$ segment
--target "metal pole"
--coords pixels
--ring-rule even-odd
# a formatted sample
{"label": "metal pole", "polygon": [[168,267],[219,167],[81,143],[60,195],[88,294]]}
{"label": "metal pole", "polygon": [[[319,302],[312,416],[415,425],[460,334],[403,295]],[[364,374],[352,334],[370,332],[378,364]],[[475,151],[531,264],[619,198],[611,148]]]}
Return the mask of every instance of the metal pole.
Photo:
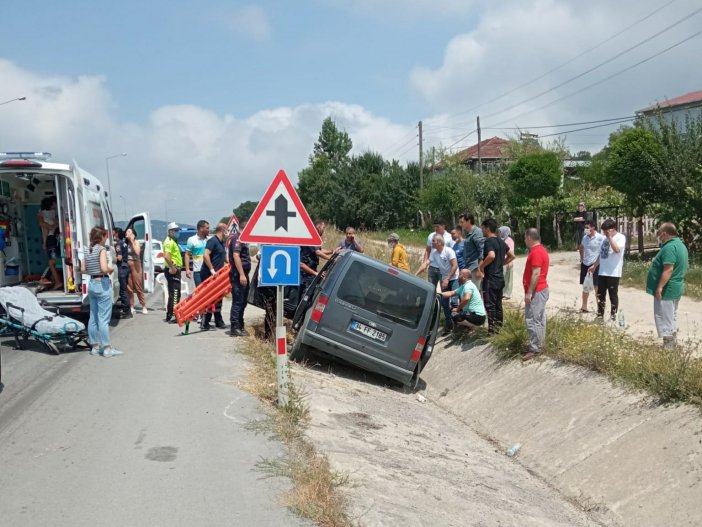
{"label": "metal pole", "polygon": [[477,131],[478,141],[477,145],[478,167],[478,174],[482,176],[482,168],[481,145],[481,132],[480,119],[477,115]]}
{"label": "metal pole", "polygon": [[419,149],[419,166],[420,186],[420,190],[422,190],[424,185],[424,181],[423,174],[424,166],[423,143],[423,125],[422,121],[419,121],[418,124]]}
{"label": "metal pole", "polygon": [[110,176],[109,165],[109,161],[110,157],[107,157],[105,161],[106,161],[106,168],[108,183],[108,188],[109,198],[110,208],[112,211],[113,207],[112,196],[111,185]]}
{"label": "metal pole", "polygon": [[288,402],[288,367],[287,348],[286,329],[283,319],[283,285],[277,285],[276,302],[276,363],[278,391],[278,402],[279,406],[287,406]]}

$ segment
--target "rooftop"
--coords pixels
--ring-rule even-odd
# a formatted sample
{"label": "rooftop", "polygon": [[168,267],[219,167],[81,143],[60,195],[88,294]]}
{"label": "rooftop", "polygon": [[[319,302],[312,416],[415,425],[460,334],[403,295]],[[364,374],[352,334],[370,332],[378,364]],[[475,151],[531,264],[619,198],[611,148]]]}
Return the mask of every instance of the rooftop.
{"label": "rooftop", "polygon": [[702,90],[693,92],[671,99],[667,99],[663,101],[637,111],[641,113],[651,112],[657,109],[670,108],[680,106],[694,105],[695,106],[702,105]]}
{"label": "rooftop", "polygon": [[[507,154],[503,152],[503,148],[510,142],[508,140],[498,137],[491,137],[480,142],[480,157],[483,159],[503,159]],[[469,147],[456,153],[456,156],[463,161],[478,158],[478,144]]]}

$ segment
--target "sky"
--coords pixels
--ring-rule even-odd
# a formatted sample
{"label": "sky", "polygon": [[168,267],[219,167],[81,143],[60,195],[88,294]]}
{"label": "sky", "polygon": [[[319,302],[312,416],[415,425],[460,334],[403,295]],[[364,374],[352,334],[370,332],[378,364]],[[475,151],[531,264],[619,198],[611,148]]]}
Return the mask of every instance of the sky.
{"label": "sky", "polygon": [[540,135],[544,142],[560,138],[573,151],[599,151],[617,125],[581,130],[600,123],[559,126],[629,116],[650,104],[702,89],[701,50],[702,0],[323,0],[241,2],[237,1],[131,0],[103,3],[74,0],[3,0],[4,25],[0,37],[0,103],[24,96],[28,99],[0,105],[0,151],[49,151],[57,163],[74,161],[105,182],[108,162],[115,219],[147,210],[154,218],[193,223],[202,218],[214,223],[242,201],[260,199],[280,168],[295,182],[308,161],[324,119],[330,117],[351,136],[356,154],[370,150],[403,162],[418,160],[417,122],[423,121],[423,148],[463,149],[476,143],[476,116],[480,116],[482,137],[514,137],[523,129]]}

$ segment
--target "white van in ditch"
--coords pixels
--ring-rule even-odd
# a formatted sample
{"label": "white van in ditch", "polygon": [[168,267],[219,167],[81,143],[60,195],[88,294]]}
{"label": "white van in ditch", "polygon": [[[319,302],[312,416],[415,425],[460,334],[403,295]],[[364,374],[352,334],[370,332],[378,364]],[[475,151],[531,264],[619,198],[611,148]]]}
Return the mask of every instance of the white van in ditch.
{"label": "white van in ditch", "polygon": [[[76,164],[50,163],[50,153],[12,152],[0,154],[0,279],[0,286],[23,284],[32,289],[42,304],[55,307],[65,314],[73,312],[88,312],[87,287],[89,277],[80,273],[80,261],[89,245],[89,233],[94,226],[101,226],[108,230],[108,245],[113,247],[113,218],[110,210],[107,190],[99,180]],[[57,268],[63,276],[63,286],[53,290],[45,290],[39,279],[47,270],[47,259],[42,228],[39,223],[40,213],[45,215],[57,226],[61,257],[57,259]],[[131,218],[128,226],[134,229],[137,237],[145,242],[142,248],[144,291],[153,292],[154,282],[151,224],[148,213],[141,213]],[[118,300],[119,284],[116,272],[111,275],[113,286],[113,303]],[[41,213],[42,205],[53,202],[50,212]]]}

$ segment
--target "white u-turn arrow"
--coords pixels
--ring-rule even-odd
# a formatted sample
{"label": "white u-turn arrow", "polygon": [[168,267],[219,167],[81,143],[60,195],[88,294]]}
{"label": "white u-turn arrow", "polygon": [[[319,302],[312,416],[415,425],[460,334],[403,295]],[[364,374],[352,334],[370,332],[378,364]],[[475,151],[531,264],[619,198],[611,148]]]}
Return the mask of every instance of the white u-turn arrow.
{"label": "white u-turn arrow", "polygon": [[277,256],[281,255],[285,258],[286,262],[286,275],[290,275],[292,270],[291,268],[292,264],[291,259],[289,253],[283,250],[277,250],[272,253],[270,261],[270,266],[268,270],[270,277],[274,278],[278,270],[275,266],[275,261]]}

